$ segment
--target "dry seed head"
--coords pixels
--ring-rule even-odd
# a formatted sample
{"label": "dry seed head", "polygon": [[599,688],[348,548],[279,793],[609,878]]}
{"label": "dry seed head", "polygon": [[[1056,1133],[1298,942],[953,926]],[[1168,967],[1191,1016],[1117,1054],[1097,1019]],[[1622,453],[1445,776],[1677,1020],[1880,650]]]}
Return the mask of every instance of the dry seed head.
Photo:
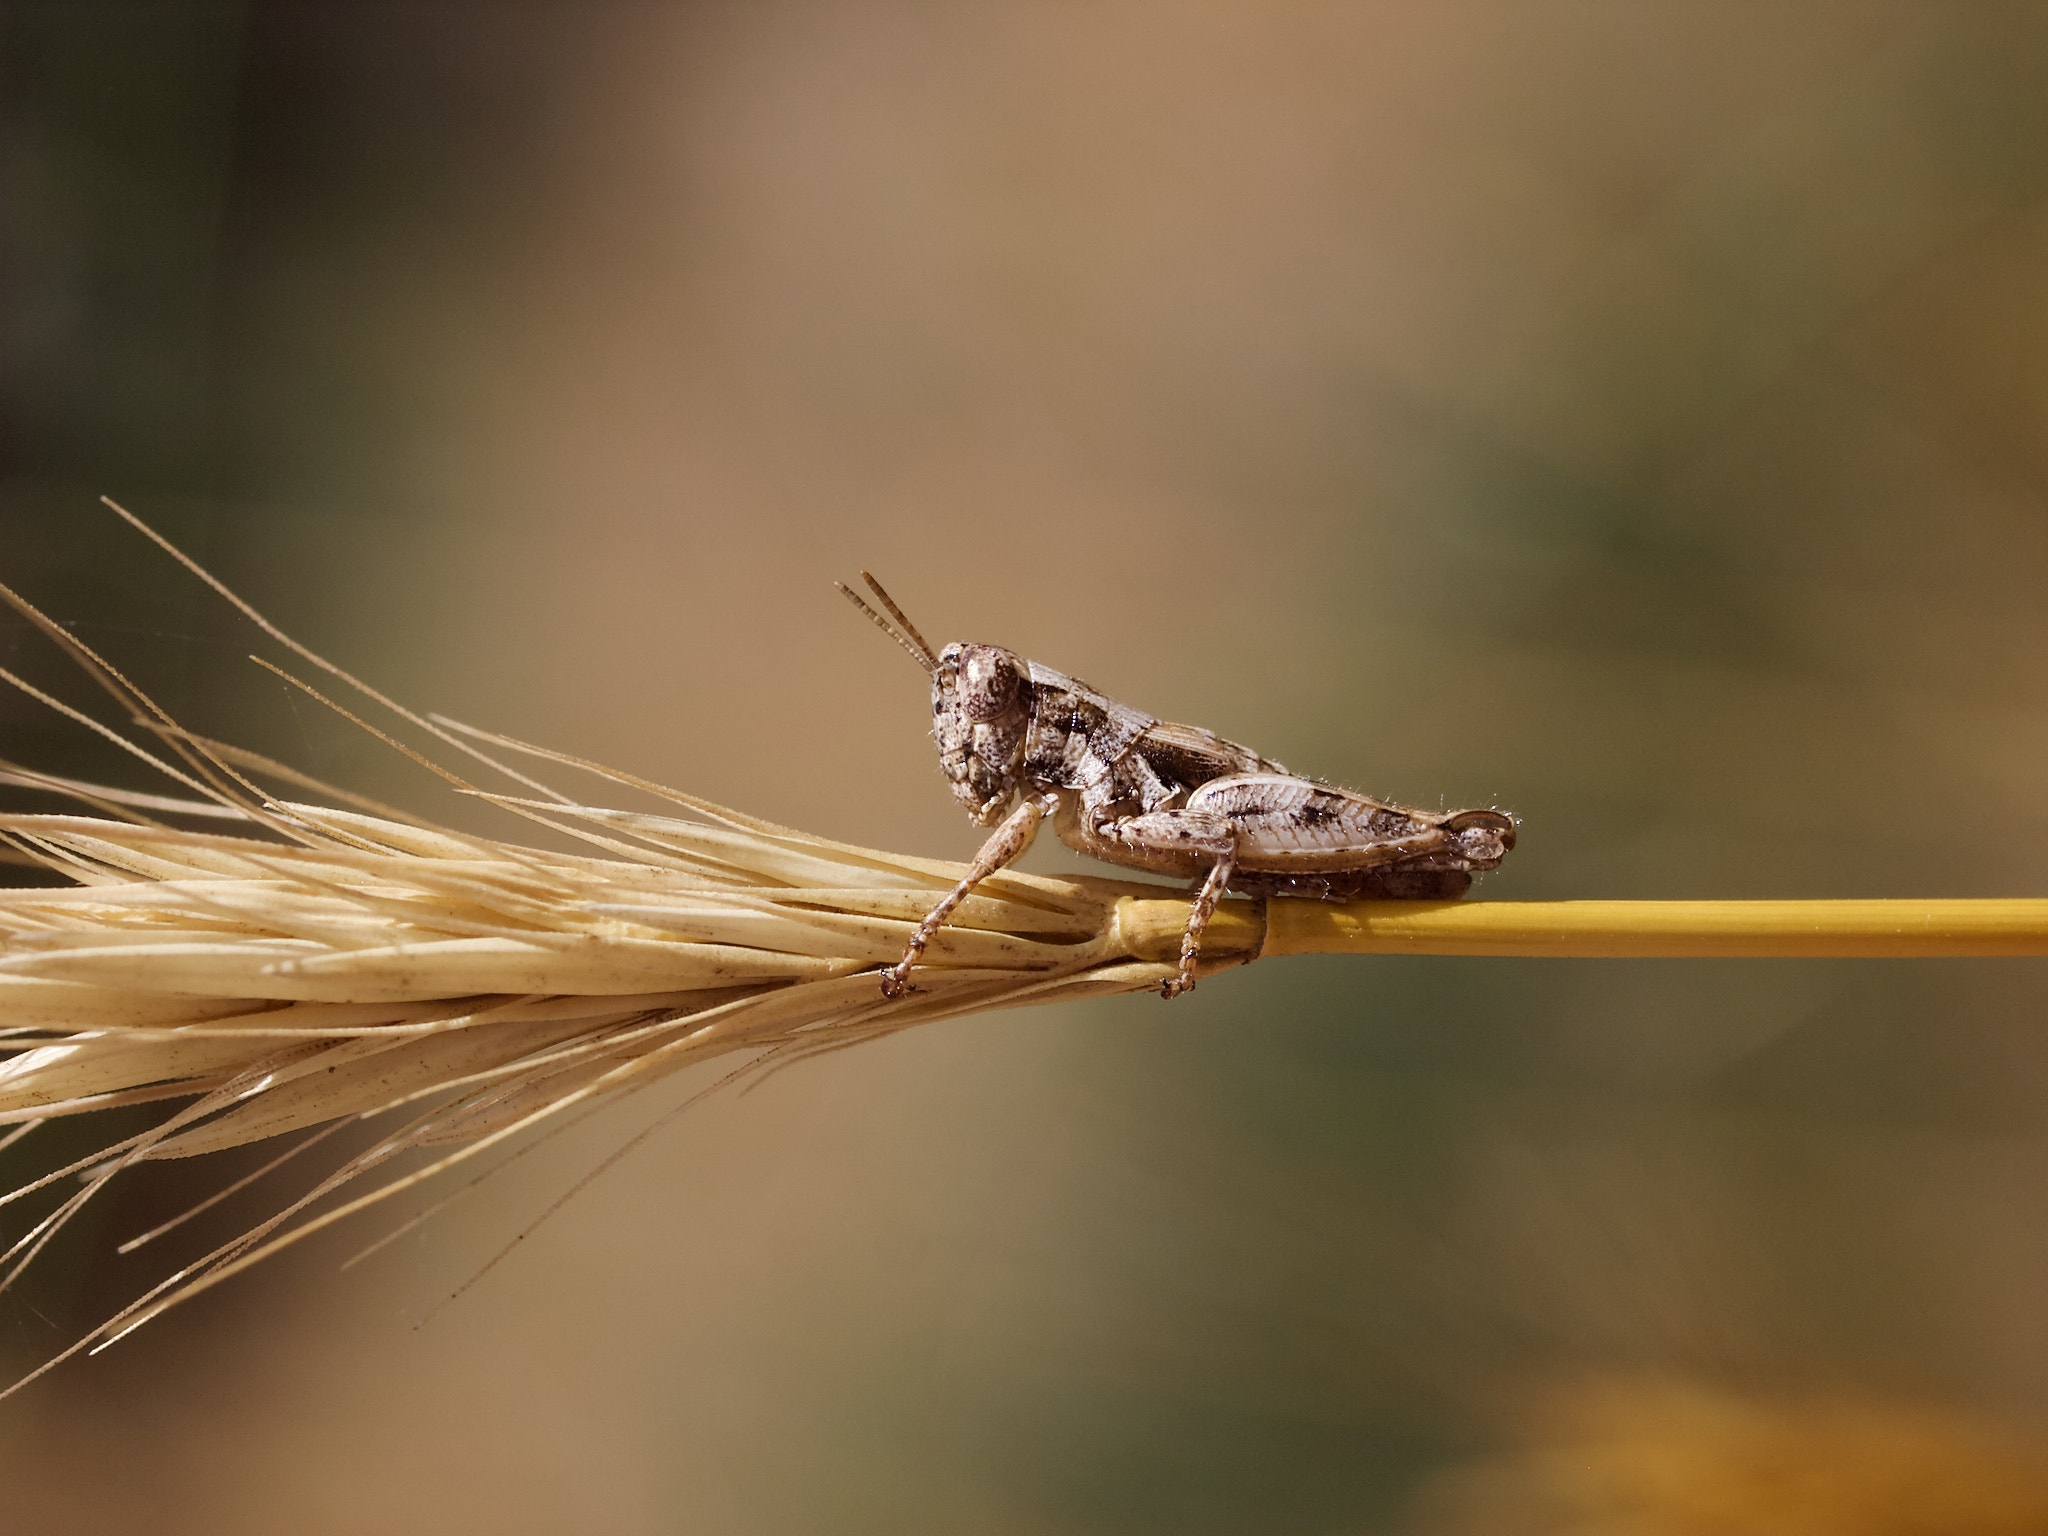
{"label": "dry seed head", "polygon": [[[895,959],[924,911],[958,876],[957,867],[850,847],[701,807],[690,817],[549,804],[548,821],[581,831],[592,852],[564,854],[295,802],[274,803],[304,834],[298,846],[236,834],[75,815],[0,816],[0,831],[78,881],[69,888],[0,890],[0,1135],[62,1116],[155,1101],[180,1101],[155,1128],[96,1154],[86,1184],[4,1255],[17,1269],[111,1176],[136,1162],[192,1156],[355,1119],[384,1116],[389,1129],[314,1186],[317,1200],[409,1151],[439,1148],[438,1158],[344,1206],[261,1227],[190,1270],[143,1308],[148,1316],[305,1232],[564,1114],[715,1057],[745,1053],[744,1076],[920,1024],[982,1009],[1156,987],[1170,966],[1132,959],[1115,927],[1117,886],[1009,873],[987,883],[931,946],[916,994],[889,1002],[872,972]],[[7,1203],[78,1169],[61,1169],[0,1199]]]}
{"label": "dry seed head", "polygon": [[[816,838],[574,759],[409,712],[307,652],[212,582],[275,639],[414,725],[543,798],[490,794],[391,741],[458,787],[566,837],[576,852],[460,834],[403,816],[272,797],[257,780],[313,785],[300,773],[186,733],[110,665],[3,587],[0,595],[62,646],[157,739],[157,750],[123,744],[201,799],[106,789],[0,764],[6,784],[68,796],[97,814],[0,814],[0,835],[18,858],[67,875],[69,887],[0,889],[0,1148],[56,1118],[161,1101],[167,1112],[152,1128],[0,1194],[1,1207],[45,1191],[56,1202],[0,1253],[0,1290],[122,1169],[292,1135],[303,1137],[260,1174],[342,1124],[378,1118],[377,1135],[252,1229],[174,1274],[66,1353],[107,1344],[172,1305],[302,1236],[581,1109],[716,1057],[738,1057],[728,1081],[751,1079],[807,1057],[970,1011],[1157,987],[1172,965],[1134,957],[1117,930],[1118,883],[1005,873],[985,882],[928,949],[914,994],[884,999],[874,971],[898,959],[918,922],[963,869]],[[483,752],[482,746],[579,769],[667,801],[665,815],[587,805]],[[25,691],[109,736],[115,733],[9,675]],[[361,798],[315,785],[323,800],[362,807]]]}

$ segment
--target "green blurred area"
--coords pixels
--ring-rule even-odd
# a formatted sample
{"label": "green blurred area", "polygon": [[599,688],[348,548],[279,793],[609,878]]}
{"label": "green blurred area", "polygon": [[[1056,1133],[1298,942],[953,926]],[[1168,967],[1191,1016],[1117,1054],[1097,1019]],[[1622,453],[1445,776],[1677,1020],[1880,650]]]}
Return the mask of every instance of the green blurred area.
{"label": "green blurred area", "polygon": [[[0,576],[111,654],[188,723],[453,818],[417,773],[246,668],[247,632],[95,504],[115,494],[314,645],[407,697],[831,834],[963,858],[973,845],[933,774],[914,679],[843,616],[828,581],[871,564],[930,631],[999,641],[1368,792],[1513,809],[1521,846],[1483,896],[2036,895],[2048,860],[2048,15],[2031,6],[1112,6],[75,4],[0,7]],[[2048,1058],[2037,962],[1666,963],[1289,960],[1222,977],[1168,1008],[1145,999],[975,1021],[837,1058],[697,1117],[607,1180],[429,1330],[404,1327],[641,1117],[620,1116],[382,1265],[331,1276],[346,1247],[279,1263],[0,1409],[0,1476],[26,1530],[1698,1531],[1641,1493],[1559,1481],[1542,1448],[1623,1444],[1605,1411],[1553,1412],[1584,1383],[1681,1383],[1620,1398],[1649,1459],[1695,1456],[1668,1505],[1744,1474],[1727,1422],[1830,1488],[1926,1456],[1925,1488],[2013,1486],[2010,1504],[1935,1512],[1872,1496],[1820,1531],[2035,1529],[2048,1386]],[[127,1283],[105,1248],[227,1175],[181,1167],[0,1308],[0,1358],[25,1360]],[[125,771],[26,701],[3,699],[0,756],[72,773]],[[0,661],[85,700],[30,629],[6,625]],[[1882,1419],[1795,1443],[1821,1398]]]}

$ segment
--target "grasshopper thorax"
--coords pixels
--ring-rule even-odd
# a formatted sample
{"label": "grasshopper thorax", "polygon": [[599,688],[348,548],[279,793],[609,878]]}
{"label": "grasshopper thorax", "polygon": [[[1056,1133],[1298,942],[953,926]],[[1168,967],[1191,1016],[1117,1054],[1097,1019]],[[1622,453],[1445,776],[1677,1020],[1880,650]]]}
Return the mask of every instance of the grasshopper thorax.
{"label": "grasshopper thorax", "polygon": [[932,671],[933,728],[942,768],[952,792],[979,824],[992,825],[1005,814],[1022,785],[1022,764],[1030,713],[1029,680],[1025,664],[1014,654],[998,646],[955,642],[943,648]]}

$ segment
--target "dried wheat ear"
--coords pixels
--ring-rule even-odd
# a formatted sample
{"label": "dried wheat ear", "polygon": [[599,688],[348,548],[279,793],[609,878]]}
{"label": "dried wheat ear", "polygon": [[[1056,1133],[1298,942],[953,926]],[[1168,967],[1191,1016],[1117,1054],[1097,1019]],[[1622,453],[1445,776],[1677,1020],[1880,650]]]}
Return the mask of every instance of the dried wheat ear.
{"label": "dried wheat ear", "polygon": [[[56,1118],[161,1101],[168,1112],[153,1125],[0,1194],[0,1204],[49,1203],[0,1255],[3,1290],[110,1181],[132,1166],[291,1136],[287,1149],[237,1188],[362,1120],[376,1132],[244,1233],[178,1270],[64,1354],[97,1348],[293,1241],[595,1105],[716,1056],[736,1059],[716,1085],[743,1083],[805,1058],[967,1012],[1156,987],[1173,969],[1165,952],[1137,959],[1118,927],[1122,883],[1004,873],[984,884],[931,945],[914,994],[888,1001],[875,977],[962,868],[816,838],[575,758],[408,711],[303,649],[139,522],[135,523],[291,652],[438,743],[440,754],[519,792],[488,791],[359,721],[467,793],[554,833],[567,852],[442,829],[180,728],[106,660],[5,587],[0,596],[65,650],[129,712],[146,747],[3,670],[0,678],[120,745],[183,793],[168,795],[109,789],[0,764],[0,783],[71,799],[85,814],[0,814],[0,833],[17,859],[64,876],[69,886],[0,888],[0,1151]],[[567,768],[665,803],[665,814],[585,805],[533,775]],[[1242,935],[1217,949],[1225,962],[1249,955]]]}

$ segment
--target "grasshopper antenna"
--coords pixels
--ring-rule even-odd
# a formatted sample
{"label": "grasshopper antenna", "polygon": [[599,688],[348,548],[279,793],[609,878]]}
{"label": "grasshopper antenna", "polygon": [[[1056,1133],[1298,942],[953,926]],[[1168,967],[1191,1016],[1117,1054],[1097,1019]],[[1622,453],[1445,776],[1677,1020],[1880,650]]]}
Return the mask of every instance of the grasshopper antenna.
{"label": "grasshopper antenna", "polygon": [[863,580],[914,644],[922,655],[928,668],[936,666],[936,654],[904,612],[871,573],[863,569],[860,573]]}
{"label": "grasshopper antenna", "polygon": [[900,646],[928,672],[936,671],[938,664],[936,655],[920,633],[872,574],[864,570],[859,574],[901,628],[894,626],[843,581],[835,583],[839,590],[872,622]]}

